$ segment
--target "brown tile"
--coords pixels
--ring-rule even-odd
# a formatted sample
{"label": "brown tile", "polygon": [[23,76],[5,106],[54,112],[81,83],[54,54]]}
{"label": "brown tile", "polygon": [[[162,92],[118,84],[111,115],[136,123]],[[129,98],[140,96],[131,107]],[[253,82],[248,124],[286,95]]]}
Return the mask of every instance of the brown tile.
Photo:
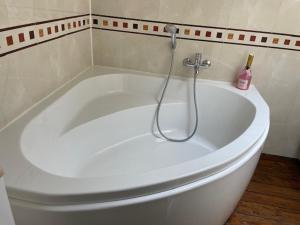
{"label": "brown tile", "polygon": [[250,41],[253,42],[257,41],[256,40],[256,36],[255,35],[251,35],[250,37]]}
{"label": "brown tile", "polygon": [[87,23],[89,26],[90,21],[91,20],[87,19]]}
{"label": "brown tile", "polygon": [[81,27],[81,21],[78,21],[78,27]]}
{"label": "brown tile", "polygon": [[76,28],[77,26],[76,22],[74,20],[73,24],[73,28]]}
{"label": "brown tile", "polygon": [[11,36],[7,36],[6,38],[7,46],[10,46],[14,44],[13,37],[14,36],[9,35]]}
{"label": "brown tile", "polygon": [[290,45],[290,40],[289,39],[285,39],[284,44],[285,45]]}
{"label": "brown tile", "polygon": [[43,37],[44,35],[44,31],[41,27],[41,29],[39,29],[39,37]]}
{"label": "brown tile", "polygon": [[185,35],[190,35],[190,29],[185,29],[184,32]]}
{"label": "brown tile", "polygon": [[229,33],[227,37],[227,39],[232,40],[234,36],[234,34],[233,33]]}
{"label": "brown tile", "polygon": [[71,29],[71,23],[68,23],[68,29]]}
{"label": "brown tile", "polygon": [[61,24],[61,30],[64,31],[65,31],[65,24]]}
{"label": "brown tile", "polygon": [[123,22],[123,28],[128,28],[128,23],[127,22]]}
{"label": "brown tile", "polygon": [[158,32],[159,27],[155,25],[154,27],[153,25],[153,31]]}
{"label": "brown tile", "polygon": [[55,33],[58,33],[59,31],[58,25],[56,25],[55,28]]}
{"label": "brown tile", "polygon": [[211,31],[207,31],[206,33],[206,37],[211,37]]}
{"label": "brown tile", "polygon": [[108,26],[109,24],[110,23],[106,20],[102,20],[104,21],[102,22],[103,26]]}
{"label": "brown tile", "polygon": [[34,31],[29,31],[29,34],[30,40],[34,39],[35,37]]}
{"label": "brown tile", "polygon": [[21,43],[25,41],[25,38],[24,33],[19,33],[18,36],[20,44]]}
{"label": "brown tile", "polygon": [[148,25],[143,25],[143,30],[148,31],[149,28]]}
{"label": "brown tile", "polygon": [[118,27],[118,22],[117,21],[113,21],[113,27]]}
{"label": "brown tile", "polygon": [[272,44],[273,43],[274,44],[278,44],[279,42],[279,38],[273,38]]}
{"label": "brown tile", "polygon": [[82,23],[84,27],[86,24],[86,20],[82,20]]}
{"label": "brown tile", "polygon": [[244,40],[245,39],[245,35],[244,34],[240,34],[239,36],[239,40]]}
{"label": "brown tile", "polygon": [[300,40],[298,41],[296,41],[295,46],[300,46]]}
{"label": "brown tile", "polygon": [[201,33],[200,30],[196,30],[195,32],[195,36],[200,36]]}
{"label": "brown tile", "polygon": [[51,27],[48,27],[47,30],[48,35],[51,35],[52,33]]}

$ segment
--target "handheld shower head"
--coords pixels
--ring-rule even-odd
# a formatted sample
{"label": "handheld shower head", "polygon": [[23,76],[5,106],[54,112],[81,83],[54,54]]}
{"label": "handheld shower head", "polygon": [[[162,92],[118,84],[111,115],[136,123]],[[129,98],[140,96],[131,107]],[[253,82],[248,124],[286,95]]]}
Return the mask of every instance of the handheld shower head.
{"label": "handheld shower head", "polygon": [[177,28],[174,26],[176,25],[168,24],[165,27],[166,32],[167,32],[171,34],[171,41],[172,49],[175,49],[176,47],[176,38]]}

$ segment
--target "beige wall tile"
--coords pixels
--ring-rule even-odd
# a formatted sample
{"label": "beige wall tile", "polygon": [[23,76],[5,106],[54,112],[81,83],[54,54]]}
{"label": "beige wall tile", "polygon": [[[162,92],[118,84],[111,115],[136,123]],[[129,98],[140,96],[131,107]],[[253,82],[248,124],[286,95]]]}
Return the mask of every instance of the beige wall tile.
{"label": "beige wall tile", "polygon": [[92,12],[96,14],[111,15],[118,15],[122,17],[130,17],[148,19],[154,19],[154,20],[158,19],[159,15],[159,9],[160,1],[158,0],[147,1],[133,0],[126,0],[128,1],[120,0],[113,0],[115,1],[107,0],[102,0],[98,1],[92,1]]}
{"label": "beige wall tile", "polygon": [[[0,128],[2,127],[29,107],[47,95],[52,91],[84,70],[91,66],[90,30],[81,32],[38,45],[0,58]],[[89,0],[69,0],[65,1],[57,0],[0,0],[0,28],[53,19],[69,16],[89,13]]]}
{"label": "beige wall tile", "polygon": [[0,0],[0,29],[2,28],[24,24],[47,20],[59,18],[81,14],[88,14],[90,10],[90,0],[63,0],[65,1],[57,0],[21,0]]}
{"label": "beige wall tile", "polygon": [[195,24],[199,25],[220,26],[226,27],[228,24],[229,14],[232,4],[232,0],[223,1],[215,0],[208,1],[204,0],[190,0],[182,1],[166,0],[160,1],[159,15],[159,19],[163,21],[167,21],[181,23]]}
{"label": "beige wall tile", "polygon": [[257,30],[268,31],[272,31],[277,21],[278,14],[278,10],[284,0],[263,0],[265,1],[257,0],[233,0],[232,6],[229,15],[229,27],[244,29]]}
{"label": "beige wall tile", "polygon": [[300,8],[300,1],[298,0],[283,0],[281,6],[276,11],[277,15],[274,20],[276,21],[276,24],[273,30],[274,32],[287,33],[296,34],[300,35],[300,28],[299,24],[300,18],[300,12],[299,14]]}

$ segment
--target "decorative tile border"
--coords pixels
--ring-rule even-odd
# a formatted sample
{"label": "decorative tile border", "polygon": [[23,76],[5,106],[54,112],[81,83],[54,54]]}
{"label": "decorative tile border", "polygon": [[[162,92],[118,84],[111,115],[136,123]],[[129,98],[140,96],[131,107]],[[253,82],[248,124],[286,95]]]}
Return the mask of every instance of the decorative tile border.
{"label": "decorative tile border", "polygon": [[[114,31],[131,33],[145,35],[150,35],[162,37],[169,37],[169,34],[164,31],[164,27],[167,23],[166,22],[145,20],[129,18],[105,16],[92,14],[92,22],[89,14],[75,16],[56,19],[0,29],[0,57],[24,49],[53,40],[91,28],[97,29]],[[178,27],[177,38],[181,39],[221,43],[228,44],[242,45],[289,50],[300,51],[300,35],[248,30],[218,27],[201,26],[186,24],[174,24]]]}
{"label": "decorative tile border", "polygon": [[[300,36],[298,35],[279,33],[266,32],[262,31],[244,30],[231,28],[215,27],[185,24],[176,24],[172,23],[178,27],[177,37],[181,39],[222,43],[227,44],[231,44],[251,46],[280,49],[289,50],[300,51]],[[151,35],[163,37],[169,37],[169,34],[164,31],[164,27],[167,23],[166,22],[145,20],[129,18],[100,15],[92,14],[92,27],[95,29],[123,32],[146,35]]]}
{"label": "decorative tile border", "polygon": [[75,16],[62,18],[52,20],[44,21],[28,24],[0,29],[0,58],[8,54],[24,49],[40,44],[63,37],[67,35],[73,34],[90,28],[90,16],[91,15],[87,14]]}

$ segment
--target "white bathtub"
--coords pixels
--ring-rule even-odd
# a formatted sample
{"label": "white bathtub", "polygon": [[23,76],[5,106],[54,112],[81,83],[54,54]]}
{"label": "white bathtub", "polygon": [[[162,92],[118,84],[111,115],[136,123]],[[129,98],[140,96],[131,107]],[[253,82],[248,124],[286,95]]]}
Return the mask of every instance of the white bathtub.
{"label": "white bathtub", "polygon": [[[156,137],[157,132],[153,122],[156,105],[156,99],[164,82],[164,78],[129,74],[108,74],[85,79],[67,91],[62,90],[46,99],[0,132],[0,164],[4,166],[8,191],[17,225],[103,225],[218,225],[222,225],[231,214],[244,191],[253,173],[269,128],[269,108],[253,86],[248,92],[239,91],[227,83],[198,80],[199,129],[194,138],[185,143],[170,143]],[[162,108],[160,121],[165,132],[172,137],[184,137],[193,127],[193,113],[191,99],[191,79],[173,79],[170,85],[165,103]]]}

